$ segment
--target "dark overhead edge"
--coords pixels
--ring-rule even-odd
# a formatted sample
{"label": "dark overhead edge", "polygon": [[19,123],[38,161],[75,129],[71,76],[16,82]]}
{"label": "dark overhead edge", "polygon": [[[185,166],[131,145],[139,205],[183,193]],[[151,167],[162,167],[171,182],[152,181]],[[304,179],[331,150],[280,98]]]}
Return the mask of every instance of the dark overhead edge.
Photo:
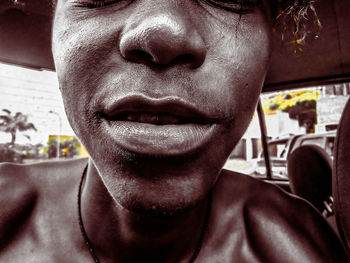
{"label": "dark overhead edge", "polygon": [[306,79],[294,81],[278,83],[274,84],[268,84],[264,85],[263,89],[263,93],[271,92],[285,90],[296,89],[302,87],[304,88],[322,86],[334,84],[338,84],[350,82],[350,74],[346,74],[348,75],[328,76],[327,76],[323,78]]}

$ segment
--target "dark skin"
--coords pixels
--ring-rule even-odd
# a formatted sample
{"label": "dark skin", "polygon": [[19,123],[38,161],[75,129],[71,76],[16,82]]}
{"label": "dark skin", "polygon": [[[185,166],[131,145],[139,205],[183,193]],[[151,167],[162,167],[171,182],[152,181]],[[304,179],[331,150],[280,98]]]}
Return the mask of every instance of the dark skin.
{"label": "dark skin", "polygon": [[[88,172],[88,178],[86,185],[83,189],[83,218],[94,218],[98,219],[99,227],[90,221],[87,221],[86,228],[90,231],[94,247],[99,255],[108,254],[107,258],[101,258],[101,262],[115,262],[116,257],[121,262],[137,262],[141,261],[148,262],[189,262],[198,241],[204,221],[207,203],[204,201],[188,211],[183,212],[173,216],[151,216],[136,214],[120,206],[116,206],[110,195],[106,191],[105,187],[98,176],[92,174],[98,173],[92,164]],[[101,193],[99,196],[92,193]],[[138,250],[138,254],[133,252]],[[112,217],[109,215],[117,215]]]}
{"label": "dark skin", "polygon": [[[156,3],[147,1],[135,2],[123,1],[117,4],[100,8],[88,8],[73,1],[64,1],[57,4],[53,33],[53,52],[68,119],[88,150],[100,175],[113,199],[129,210],[152,211],[156,205],[156,213],[172,213],[192,206],[204,199],[214,184],[227,157],[247,126],[254,109],[266,73],[270,51],[269,37],[271,29],[268,17],[263,11],[263,7],[256,6],[249,14],[243,16],[199,1],[159,1],[160,8],[154,9]],[[78,96],[83,103],[75,103]],[[161,119],[156,124],[152,119]],[[88,70],[82,65],[89,65]]]}
{"label": "dark skin", "polygon": [[[337,238],[320,216],[304,202],[293,198],[274,187],[237,174],[221,171],[223,164],[246,128],[254,110],[267,71],[270,54],[271,23],[268,1],[241,6],[234,2],[173,0],[104,1],[76,0],[58,0],[53,29],[53,53],[65,107],[69,121],[91,155],[91,159],[62,163],[33,165],[28,167],[2,165],[3,182],[1,198],[8,209],[0,214],[4,248],[0,259],[22,262],[27,261],[88,262],[92,260],[77,223],[77,191],[84,168],[88,162],[87,174],[83,183],[81,199],[83,223],[92,245],[101,262],[189,262],[198,244],[208,205],[208,195],[212,192],[212,206],[206,235],[196,262],[279,262],[282,256],[286,262],[344,262],[344,252]],[[11,192],[5,190],[12,184],[17,184],[18,193],[11,199]],[[12,181],[10,174],[22,175],[22,180]],[[300,211],[306,219],[300,220],[292,211]],[[24,225],[23,231],[16,231],[19,225]]]}
{"label": "dark skin", "polygon": [[[280,262],[282,257],[284,262],[348,262],[343,248],[338,239],[327,223],[316,211],[303,201],[290,196],[273,185],[260,182],[243,175],[222,171],[212,194],[212,207],[207,231],[199,254],[195,262]],[[0,165],[1,182],[0,187],[1,192],[0,203],[2,207],[0,214],[0,262],[93,262],[79,229],[77,210],[77,194],[82,172],[89,160],[81,159],[73,161],[20,166],[11,164]],[[120,217],[111,218],[109,210],[114,210],[110,196],[104,191],[97,197],[99,206],[89,215],[87,209],[82,215],[91,241],[101,262],[187,262],[193,252],[198,234],[197,229],[202,227],[203,216],[199,211],[197,223],[187,219],[185,214],[166,219],[147,217],[126,212]],[[89,227],[92,219],[100,222],[93,229]],[[124,225],[125,214],[131,215],[127,221],[131,227]],[[163,248],[164,242],[169,242],[167,247]],[[88,200],[84,198],[85,207]],[[97,184],[103,187],[100,180]],[[192,211],[200,209],[200,205]]]}
{"label": "dark skin", "polygon": [[[192,255],[202,228],[208,193],[216,183],[222,166],[233,147],[244,131],[253,112],[266,73],[270,51],[270,25],[267,3],[250,5],[224,4],[219,1],[131,1],[107,2],[106,6],[93,5],[91,1],[58,1],[53,28],[53,54],[68,118],[74,130],[82,140],[90,154],[95,168],[88,171],[86,186],[83,190],[83,218],[90,218],[86,222],[87,231],[92,240],[102,248],[110,247],[98,253],[104,262],[110,260],[124,262],[132,255],[131,263],[145,257],[160,262],[188,262]],[[108,214],[101,230],[101,218],[90,216],[97,207]],[[125,254],[121,255],[120,250],[108,258],[104,256],[116,242]],[[107,188],[111,202],[103,202]],[[135,248],[148,248],[135,254]],[[81,98],[83,103],[77,104],[76,97]],[[241,7],[247,14],[241,16]],[[188,228],[192,234],[181,231]],[[151,235],[153,242],[146,242]]]}

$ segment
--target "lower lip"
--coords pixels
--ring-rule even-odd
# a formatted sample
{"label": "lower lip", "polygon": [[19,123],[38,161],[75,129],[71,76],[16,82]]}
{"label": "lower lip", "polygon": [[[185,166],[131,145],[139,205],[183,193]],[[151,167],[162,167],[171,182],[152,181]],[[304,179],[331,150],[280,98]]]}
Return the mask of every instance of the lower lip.
{"label": "lower lip", "polygon": [[169,156],[174,156],[187,154],[198,150],[209,142],[213,135],[217,124],[206,125],[194,124],[166,125],[156,125],[152,124],[126,121],[106,121],[102,122],[108,134],[117,145],[123,149],[134,153],[146,155]]}

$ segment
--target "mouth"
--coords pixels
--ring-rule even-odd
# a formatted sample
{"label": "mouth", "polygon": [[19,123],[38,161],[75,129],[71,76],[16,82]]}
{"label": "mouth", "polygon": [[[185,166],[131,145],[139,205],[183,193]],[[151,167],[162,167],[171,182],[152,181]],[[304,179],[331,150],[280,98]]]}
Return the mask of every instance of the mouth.
{"label": "mouth", "polygon": [[123,149],[134,153],[146,155],[169,156],[184,155],[200,149],[210,141],[220,121],[212,115],[200,110],[196,107],[180,99],[171,97],[160,99],[154,99],[142,96],[128,96],[115,102],[100,112],[100,116],[103,121],[104,129],[109,139]]}
{"label": "mouth", "polygon": [[152,112],[125,112],[127,113],[119,114],[109,119],[112,121],[126,121],[143,123],[147,123],[157,125],[179,125],[189,123],[192,121],[185,118],[184,118],[172,115],[173,114],[166,113],[160,112],[162,113]]}
{"label": "mouth", "polygon": [[119,100],[102,112],[102,117],[113,121],[126,121],[152,124],[157,125],[179,125],[188,123],[209,124],[217,122],[219,119],[211,117],[209,114],[199,110],[194,106],[181,100],[173,98],[155,99],[144,98],[143,96],[131,96]]}

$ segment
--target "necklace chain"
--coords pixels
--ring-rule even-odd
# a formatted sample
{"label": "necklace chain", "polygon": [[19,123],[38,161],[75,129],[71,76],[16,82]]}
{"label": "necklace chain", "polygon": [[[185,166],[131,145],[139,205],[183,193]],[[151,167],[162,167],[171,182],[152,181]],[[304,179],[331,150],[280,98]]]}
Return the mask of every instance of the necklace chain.
{"label": "necklace chain", "polygon": [[99,259],[98,259],[92,246],[87,235],[87,233],[84,226],[81,213],[81,198],[82,186],[87,169],[88,165],[86,165],[82,174],[82,176],[79,185],[78,196],[77,200],[78,206],[78,216],[80,229],[85,242],[89,250],[91,255],[95,262],[96,263],[100,263]]}
{"label": "necklace chain", "polygon": [[[79,186],[77,198],[78,215],[78,219],[81,233],[83,237],[89,251],[95,263],[100,263],[100,262],[91,244],[84,226],[81,211],[81,198],[82,186],[87,170],[88,165],[86,165],[82,174]],[[205,219],[199,239],[197,245],[193,254],[189,262],[190,263],[194,263],[200,252],[204,238],[206,234],[211,210],[212,196],[210,191],[206,212]]]}

